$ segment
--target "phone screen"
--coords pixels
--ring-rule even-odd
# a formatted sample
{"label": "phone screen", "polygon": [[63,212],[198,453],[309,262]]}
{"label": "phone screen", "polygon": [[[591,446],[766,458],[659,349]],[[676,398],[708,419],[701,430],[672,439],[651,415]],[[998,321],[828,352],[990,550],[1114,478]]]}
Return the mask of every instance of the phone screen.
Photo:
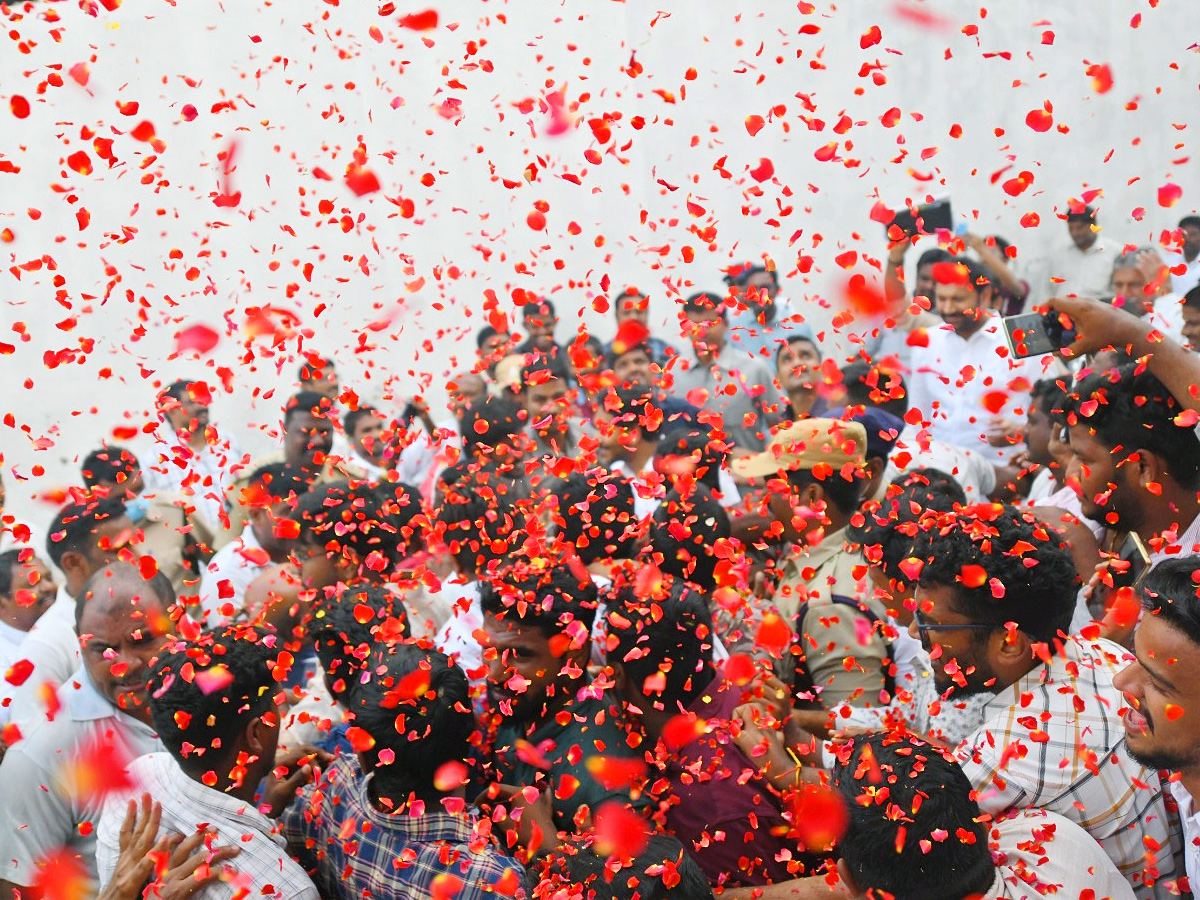
{"label": "phone screen", "polygon": [[1144,544],[1136,532],[1130,532],[1121,547],[1119,555],[1120,559],[1129,563],[1128,568],[1118,577],[1114,572],[1114,585],[1136,587],[1149,569],[1151,564],[1151,560]]}
{"label": "phone screen", "polygon": [[890,236],[893,225],[899,228],[907,235],[923,234],[927,235],[935,233],[939,230],[953,231],[953,221],[949,199],[940,199],[917,208],[915,217],[913,211],[906,209],[899,211],[891,222],[886,226],[885,230]]}
{"label": "phone screen", "polygon": [[1016,359],[1043,355],[1056,352],[1057,348],[1050,339],[1042,313],[1028,313],[1002,319],[1009,348]]}

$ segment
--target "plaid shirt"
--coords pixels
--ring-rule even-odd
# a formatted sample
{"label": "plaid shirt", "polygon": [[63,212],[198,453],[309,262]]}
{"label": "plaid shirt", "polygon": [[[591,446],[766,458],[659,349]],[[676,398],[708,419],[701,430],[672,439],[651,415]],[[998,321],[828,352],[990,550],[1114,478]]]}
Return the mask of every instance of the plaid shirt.
{"label": "plaid shirt", "polygon": [[1130,883],[1139,899],[1176,897],[1170,885],[1184,875],[1180,823],[1169,814],[1158,774],[1134,761],[1125,748],[1125,734],[1120,715],[1122,696],[1112,685],[1112,677],[1125,666],[1128,655],[1121,646],[1102,640],[1091,642],[1072,637],[1059,653],[998,694],[984,708],[984,724],[960,745],[957,752],[961,766],[979,793],[978,802],[985,814],[1030,807],[1053,811],[1079,824],[1096,839]]}
{"label": "plaid shirt", "polygon": [[500,853],[469,815],[453,815],[430,803],[423,815],[387,814],[374,807],[368,796],[369,778],[362,773],[356,756],[344,755],[337,757],[317,783],[306,786],[281,819],[281,831],[293,853],[312,874],[325,900],[361,900],[380,897],[389,900],[423,900],[434,895],[433,886],[439,875],[462,881],[454,900],[488,900],[499,895],[525,899],[523,869],[517,861]]}

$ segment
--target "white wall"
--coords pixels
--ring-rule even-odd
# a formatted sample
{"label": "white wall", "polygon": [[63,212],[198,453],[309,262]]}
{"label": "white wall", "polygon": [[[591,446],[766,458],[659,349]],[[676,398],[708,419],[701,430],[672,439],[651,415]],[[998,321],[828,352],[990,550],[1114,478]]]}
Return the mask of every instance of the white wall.
{"label": "white wall", "polygon": [[[43,523],[53,510],[30,497],[72,481],[79,458],[120,425],[147,423],[156,385],[228,365],[237,374],[232,390],[217,399],[213,416],[253,451],[269,446],[283,397],[291,391],[299,345],[334,353],[346,381],[367,397],[437,388],[472,359],[484,288],[544,291],[564,310],[560,339],[582,322],[607,339],[611,319],[590,309],[604,277],[650,290],[663,328],[675,323],[670,294],[719,285],[719,267],[768,253],[782,269],[788,295],[802,299],[822,327],[837,306],[838,253],[880,254],[883,228],[867,218],[873,202],[949,192],[957,210],[1010,237],[1025,254],[1064,231],[1053,210],[1084,189],[1101,188],[1105,232],[1134,243],[1151,240],[1198,204],[1195,147],[1198,64],[1191,3],[1118,0],[1009,1],[980,15],[977,3],[849,1],[806,15],[784,2],[443,2],[438,29],[420,35],[363,1],[127,2],[93,18],[69,2],[38,4],[6,29],[37,45],[26,55],[7,37],[0,51],[0,94],[27,97],[33,112],[22,121],[0,112],[0,158],[21,166],[20,174],[0,174],[0,225],[16,235],[0,247],[5,318],[0,341],[17,345],[0,363],[17,427],[0,430],[11,509]],[[299,314],[303,331],[277,347],[244,334],[245,308],[273,303]],[[584,121],[567,135],[549,136],[549,116],[517,107],[563,87]],[[229,332],[208,359],[170,358],[177,330],[198,321]],[[356,198],[341,178],[361,137],[384,190]],[[233,182],[243,199],[233,210],[212,204],[222,168],[216,156],[232,139],[239,143]],[[1009,165],[1037,176],[1030,191],[1012,200],[989,177]],[[583,156],[597,144],[585,119],[620,112],[599,166]],[[77,346],[82,337],[96,342],[81,363],[45,369],[43,352]],[[1034,133],[1024,117],[1048,99],[1064,132]],[[1094,92],[1084,61],[1110,64],[1115,84],[1107,95]],[[150,120],[166,146],[160,154],[122,132]],[[81,130],[111,138],[120,164],[109,170]],[[860,164],[816,161],[813,152],[831,140],[853,141],[838,154]],[[537,199],[550,203],[545,232],[532,232],[525,218]],[[1156,189],[1169,181],[1185,189],[1174,209],[1159,208]],[[751,138],[743,122],[779,105],[787,109]],[[759,186],[745,174],[764,157],[773,160],[776,178]],[[96,170],[83,177],[63,163],[76,150],[88,151]],[[14,273],[7,265],[46,257],[57,269]],[[460,100],[461,120],[444,119],[434,108],[447,99]],[[879,60],[887,80],[881,87],[858,70]],[[93,58],[85,89],[66,70]],[[883,41],[863,51],[859,37],[876,23]],[[904,111],[900,124],[886,129],[879,119],[892,106]],[[1017,222],[1029,210],[1041,214],[1041,228],[1024,230]],[[402,218],[391,197],[412,199],[416,217]],[[712,250],[688,229],[714,226]],[[916,22],[911,10],[945,18],[942,27]],[[796,269],[801,252],[817,260],[807,278]],[[855,123],[844,136],[831,133],[843,113]],[[61,277],[69,310],[55,301],[55,275]],[[66,84],[38,88],[57,66]],[[644,71],[634,79],[623,71],[635,54]],[[824,120],[824,131],[808,130],[800,114]],[[117,101],[141,104],[136,116],[121,115]],[[335,221],[345,213],[357,224],[346,234]],[[19,320],[27,327],[27,343],[9,330]],[[317,213],[319,200],[333,201],[333,216]],[[806,113],[797,92],[809,95],[817,111]],[[540,170],[533,184],[522,177],[530,162]],[[180,113],[187,103],[200,112],[190,123]],[[79,229],[79,208],[90,210],[90,225]],[[224,99],[235,107],[215,114],[209,108]],[[732,180],[713,170],[722,157]],[[468,41],[487,42],[468,58]],[[74,315],[72,331],[54,327]]]}

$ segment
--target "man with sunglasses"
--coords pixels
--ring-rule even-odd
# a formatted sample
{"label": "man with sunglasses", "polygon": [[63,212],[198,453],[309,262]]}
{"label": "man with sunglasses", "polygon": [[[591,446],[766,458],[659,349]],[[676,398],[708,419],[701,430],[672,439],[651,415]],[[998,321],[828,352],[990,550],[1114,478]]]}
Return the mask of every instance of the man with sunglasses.
{"label": "man with sunglasses", "polygon": [[957,759],[978,793],[979,808],[992,815],[1011,809],[1039,808],[1058,813],[1080,824],[1099,842],[1141,899],[1171,896],[1172,883],[1183,874],[1179,823],[1169,816],[1158,773],[1137,763],[1126,750],[1121,695],[1112,680],[1124,665],[1125,651],[1109,641],[1067,635],[1079,580],[1068,549],[1049,528],[1025,511],[989,503],[927,519],[916,539],[913,556],[921,563],[911,633],[930,651],[935,684],[949,699],[986,691],[996,694],[983,708],[983,723],[956,748]]}

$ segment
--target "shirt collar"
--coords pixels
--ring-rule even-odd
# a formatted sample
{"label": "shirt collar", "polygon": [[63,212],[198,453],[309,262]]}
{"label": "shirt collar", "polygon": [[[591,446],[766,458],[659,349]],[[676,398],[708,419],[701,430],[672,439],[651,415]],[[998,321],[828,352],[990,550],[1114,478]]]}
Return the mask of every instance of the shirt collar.
{"label": "shirt collar", "polygon": [[154,770],[183,800],[188,801],[206,812],[212,812],[214,820],[223,820],[239,829],[252,828],[266,838],[281,846],[285,846],[285,839],[277,833],[273,822],[265,816],[252,804],[193,780],[182,769],[175,758],[168,752],[160,752],[145,756],[143,764]]}

